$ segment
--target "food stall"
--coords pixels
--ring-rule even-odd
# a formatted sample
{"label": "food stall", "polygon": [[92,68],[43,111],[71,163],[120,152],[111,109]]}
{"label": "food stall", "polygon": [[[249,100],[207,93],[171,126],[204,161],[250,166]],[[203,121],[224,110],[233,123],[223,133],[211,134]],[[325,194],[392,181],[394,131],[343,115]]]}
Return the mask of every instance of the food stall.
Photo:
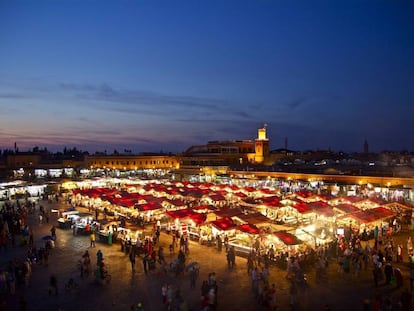
{"label": "food stall", "polygon": [[234,235],[230,237],[229,242],[229,246],[234,246],[237,255],[247,257],[252,250],[254,246],[255,241],[259,238],[260,230],[258,227],[253,224],[246,223],[236,227]]}
{"label": "food stall", "polygon": [[116,241],[119,226],[119,222],[113,221],[101,226],[101,227],[97,232],[98,241],[103,243],[112,244],[113,241]]}
{"label": "food stall", "polygon": [[58,225],[58,227],[61,229],[70,229],[72,226],[73,222],[73,218],[74,216],[80,214],[78,213],[80,212],[73,208],[69,208],[65,209],[59,209],[58,211],[58,215],[61,216],[57,219]]}
{"label": "food stall", "polygon": [[98,240],[101,242],[111,244],[114,242],[120,242],[123,246],[132,245],[136,245],[139,240],[140,242],[144,239],[144,235],[142,230],[135,226],[129,226],[127,225],[123,227],[120,226],[120,223],[116,222],[110,222],[102,227],[98,232]]}
{"label": "food stall", "polygon": [[186,208],[172,211],[167,211],[166,214],[168,218],[168,222],[171,224],[170,227],[171,231],[179,231],[180,235],[188,235],[190,239],[195,240],[199,240],[200,236],[200,225],[204,223],[206,219],[206,214],[193,211],[194,210]]}
{"label": "food stall", "polygon": [[[267,249],[273,248],[276,254],[283,254],[283,256],[275,256],[278,258],[283,260],[292,256],[294,256],[298,253],[302,251],[303,243],[297,236],[290,232],[286,231],[276,231],[267,235],[263,243]],[[281,262],[282,266],[286,263],[285,262]]]}
{"label": "food stall", "polygon": [[80,234],[85,235],[90,234],[91,231],[98,231],[99,229],[100,224],[94,220],[92,214],[88,213],[78,213],[80,214],[75,214],[70,217],[72,220],[73,225],[72,229],[74,230],[75,234]]}
{"label": "food stall", "polygon": [[371,209],[363,210],[350,214],[346,214],[341,216],[337,218],[338,225],[346,226],[351,228],[358,233],[362,234],[365,232],[372,236],[376,227],[382,229],[385,234],[389,228],[389,220],[397,215],[392,211],[383,207],[377,207]]}

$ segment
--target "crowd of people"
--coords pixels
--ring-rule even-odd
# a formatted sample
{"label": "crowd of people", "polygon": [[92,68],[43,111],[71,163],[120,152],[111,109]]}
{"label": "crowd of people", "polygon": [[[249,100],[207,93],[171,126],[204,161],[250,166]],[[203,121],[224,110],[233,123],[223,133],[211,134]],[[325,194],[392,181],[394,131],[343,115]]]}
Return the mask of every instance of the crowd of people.
{"label": "crowd of people", "polygon": [[[23,288],[29,288],[32,275],[32,270],[39,266],[47,266],[49,262],[49,255],[56,239],[56,228],[52,224],[50,230],[51,235],[41,239],[42,244],[35,243],[35,234],[33,228],[34,225],[45,226],[50,226],[49,222],[50,210],[40,204],[40,198],[29,202],[28,198],[5,201],[2,202],[0,213],[0,252],[4,261],[0,262],[0,300],[6,300],[7,297],[19,294]],[[15,257],[12,256],[16,248],[21,249],[21,257]],[[28,217],[38,220],[37,224],[32,222],[30,225],[27,221]],[[21,300],[22,310],[26,308],[24,300]]]}

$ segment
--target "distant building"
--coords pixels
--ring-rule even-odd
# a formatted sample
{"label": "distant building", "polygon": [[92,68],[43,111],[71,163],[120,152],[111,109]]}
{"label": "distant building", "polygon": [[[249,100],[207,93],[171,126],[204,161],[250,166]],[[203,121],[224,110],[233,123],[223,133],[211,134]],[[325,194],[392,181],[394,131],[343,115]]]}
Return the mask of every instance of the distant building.
{"label": "distant building", "polygon": [[177,159],[175,155],[159,154],[152,154],[130,155],[100,155],[86,155],[84,163],[87,168],[98,168],[102,169],[109,168],[107,169],[127,170],[154,169],[169,169],[176,168],[179,164]]}
{"label": "distant building", "polygon": [[230,165],[259,164],[263,164],[269,155],[269,140],[266,136],[266,126],[258,129],[258,137],[254,140],[209,141],[207,144],[201,145],[196,145],[192,146],[179,156],[181,167],[190,166],[217,166]]}
{"label": "distant building", "polygon": [[17,169],[21,168],[26,169],[34,168],[40,166],[43,157],[42,154],[38,153],[30,152],[15,152],[17,153],[12,153],[7,155],[6,158],[6,167],[9,169]]}

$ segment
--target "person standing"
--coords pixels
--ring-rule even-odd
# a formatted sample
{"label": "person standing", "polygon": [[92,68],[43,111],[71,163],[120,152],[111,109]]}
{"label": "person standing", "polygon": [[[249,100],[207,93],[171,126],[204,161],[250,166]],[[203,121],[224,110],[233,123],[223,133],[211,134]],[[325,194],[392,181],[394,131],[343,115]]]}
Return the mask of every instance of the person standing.
{"label": "person standing", "polygon": [[195,268],[194,266],[190,268],[190,274],[189,272],[190,278],[190,288],[194,289],[196,286],[197,277],[198,275],[196,267]]}
{"label": "person standing", "polygon": [[166,304],[167,300],[167,294],[168,286],[165,282],[162,286],[161,290],[162,298],[162,303],[165,304]]}
{"label": "person standing", "polygon": [[129,259],[131,264],[131,268],[133,272],[135,270],[134,266],[135,268],[135,252],[133,251],[132,250],[129,254]]}
{"label": "person standing", "polygon": [[28,242],[29,246],[33,246],[34,242],[34,233],[32,228],[30,228],[29,231],[29,240]]}
{"label": "person standing", "polygon": [[399,262],[403,262],[403,248],[402,244],[398,244],[397,249],[396,260],[397,264]]}
{"label": "person standing", "polygon": [[56,241],[56,227],[53,225],[50,230],[53,242],[54,241]]}
{"label": "person standing", "polygon": [[90,256],[88,250],[86,250],[84,254],[82,256],[82,263],[84,267],[84,271],[86,275],[88,275],[90,270]]}
{"label": "person standing", "polygon": [[49,281],[50,288],[49,291],[49,295],[51,295],[52,293],[53,290],[54,292],[54,294],[57,295],[58,295],[58,288],[57,279],[55,275],[53,274],[51,274]]}
{"label": "person standing", "polygon": [[391,279],[393,274],[393,268],[390,262],[387,262],[384,268],[385,280],[385,284],[388,285],[391,283]]}
{"label": "person standing", "polygon": [[410,253],[413,249],[412,241],[411,236],[408,236],[407,241],[407,253]]}
{"label": "person standing", "polygon": [[81,258],[78,262],[79,267],[80,271],[80,276],[83,280],[84,274],[84,260],[82,259]]}
{"label": "person standing", "polygon": [[227,256],[227,260],[229,269],[231,269],[235,267],[235,250],[234,246],[231,246],[228,250]]}
{"label": "person standing", "polygon": [[91,231],[90,236],[90,247],[93,248],[91,247],[95,248],[95,235],[94,231]]}
{"label": "person standing", "polygon": [[290,304],[293,309],[296,307],[297,302],[297,298],[298,290],[295,282],[293,281],[292,280],[291,284],[289,292],[290,292]]}
{"label": "person standing", "polygon": [[162,265],[166,264],[165,263],[165,260],[164,256],[163,247],[160,246],[158,252],[158,262]]}
{"label": "person standing", "polygon": [[217,237],[217,248],[218,252],[221,252],[222,250],[222,246],[223,242],[221,237],[219,234]]}
{"label": "person standing", "polygon": [[372,271],[373,275],[373,276],[375,287],[378,287],[379,283],[378,285],[379,282],[381,271],[379,267],[375,266],[374,267]]}
{"label": "person standing", "polygon": [[147,266],[148,264],[148,256],[147,254],[143,257],[142,261],[143,263],[144,272],[147,276],[148,272]]}

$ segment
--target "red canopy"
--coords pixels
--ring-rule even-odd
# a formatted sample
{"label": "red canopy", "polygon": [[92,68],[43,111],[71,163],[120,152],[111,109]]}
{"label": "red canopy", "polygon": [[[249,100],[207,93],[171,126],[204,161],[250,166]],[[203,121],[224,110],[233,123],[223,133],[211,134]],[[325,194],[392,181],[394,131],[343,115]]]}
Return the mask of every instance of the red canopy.
{"label": "red canopy", "polygon": [[360,211],[361,210],[357,207],[351,204],[340,204],[334,207],[347,214],[352,213]]}
{"label": "red canopy", "polygon": [[224,196],[222,194],[216,193],[218,194],[214,194],[210,195],[210,198],[214,201],[224,201],[226,200]]}
{"label": "red canopy", "polygon": [[304,243],[294,235],[285,231],[276,231],[278,232],[274,232],[274,235],[286,245],[296,245]]}
{"label": "red canopy", "polygon": [[146,204],[141,204],[136,206],[138,210],[143,211],[148,211],[152,210],[161,209],[162,207],[158,202],[152,201],[153,202],[149,202]]}
{"label": "red canopy", "polygon": [[194,212],[192,209],[182,209],[178,210],[172,211],[167,211],[166,214],[175,219],[180,219],[189,218],[199,225],[204,223],[206,219],[206,215],[207,214]]}
{"label": "red canopy", "polygon": [[332,206],[322,201],[319,201],[310,203],[309,202],[309,206],[317,213],[325,216],[330,217],[334,216],[334,212]]}
{"label": "red canopy", "polygon": [[388,218],[395,216],[395,213],[383,207],[379,207],[375,208],[363,211],[359,211],[355,213],[350,214],[349,216],[355,219],[359,222],[364,223],[369,223],[380,220]]}
{"label": "red canopy", "polygon": [[274,207],[280,207],[281,205],[279,197],[275,196],[271,196],[269,197],[265,197],[260,199],[262,203],[263,204],[267,206]]}
{"label": "red canopy", "polygon": [[234,229],[236,228],[236,224],[233,222],[231,218],[225,217],[226,218],[221,218],[211,222],[212,225],[218,229],[224,231]]}
{"label": "red canopy", "polygon": [[259,234],[260,232],[259,228],[252,224],[242,224],[244,225],[239,225],[236,229],[241,231],[244,232],[251,234]]}
{"label": "red canopy", "polygon": [[300,201],[293,205],[293,206],[299,213],[303,214],[312,212],[314,210],[305,202]]}

